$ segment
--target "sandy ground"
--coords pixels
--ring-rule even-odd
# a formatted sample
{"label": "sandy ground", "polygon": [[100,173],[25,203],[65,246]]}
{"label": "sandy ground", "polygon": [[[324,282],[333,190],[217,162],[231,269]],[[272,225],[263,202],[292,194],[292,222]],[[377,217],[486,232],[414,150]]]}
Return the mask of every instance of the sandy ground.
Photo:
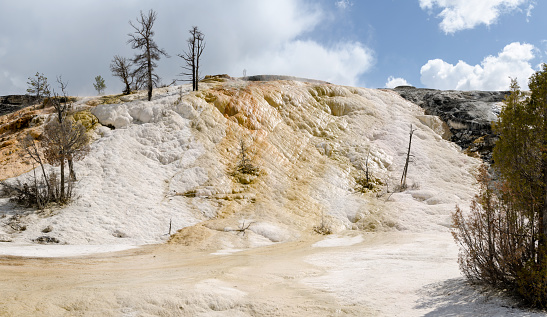
{"label": "sandy ground", "polygon": [[322,274],[322,269],[306,262],[304,258],[322,250],[310,247],[312,241],[288,243],[233,253],[226,250],[217,255],[184,247],[163,245],[143,247],[135,250],[78,258],[52,259],[36,259],[5,257],[0,260],[0,292],[5,295],[0,298],[0,316],[94,316],[98,315],[109,316],[200,316],[273,316],[332,315],[347,314],[360,315],[367,310],[343,306],[327,292],[313,288],[300,281],[305,278]]}
{"label": "sandy ground", "polygon": [[466,285],[458,270],[456,262],[457,250],[448,234],[380,233],[369,234],[351,231],[333,236],[312,236],[302,240],[240,251],[236,250],[202,251],[177,245],[154,245],[120,252],[73,258],[33,258],[1,257],[0,263],[0,316],[450,316],[493,315],[532,316],[536,314],[517,309],[499,299],[491,299]]}

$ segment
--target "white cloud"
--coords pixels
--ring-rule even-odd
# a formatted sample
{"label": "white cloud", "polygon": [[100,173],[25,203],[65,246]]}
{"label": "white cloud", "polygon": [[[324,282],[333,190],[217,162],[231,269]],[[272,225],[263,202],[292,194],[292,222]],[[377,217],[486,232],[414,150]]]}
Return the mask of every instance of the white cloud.
{"label": "white cloud", "polygon": [[483,59],[480,65],[476,65],[472,66],[461,60],[455,65],[446,62],[440,59],[429,60],[421,69],[421,81],[427,88],[466,90],[509,90],[510,78],[517,78],[520,85],[523,89],[527,89],[527,84],[528,78],[535,72],[530,62],[534,57],[535,47],[530,44],[515,42],[508,45],[496,56],[489,56]]}
{"label": "white cloud", "polygon": [[535,7],[535,3],[530,3],[526,11],[527,21],[528,23],[529,21],[529,20],[532,16],[532,12]]}
{"label": "white cloud", "polygon": [[[228,1],[217,0],[205,1],[180,0],[174,1],[110,1],[102,0],[69,2],[54,0],[47,2],[39,2],[30,7],[20,2],[9,2],[4,19],[0,19],[0,29],[11,31],[0,33],[0,54],[5,54],[0,60],[0,70],[9,71],[10,79],[0,75],[0,94],[25,93],[26,82],[12,80],[17,77],[25,79],[38,71],[50,78],[60,75],[69,82],[69,94],[87,95],[95,93],[92,85],[94,76],[101,75],[106,79],[107,93],[121,92],[123,84],[118,79],[110,76],[109,65],[113,56],[117,54],[130,57],[135,53],[126,43],[128,33],[132,31],[127,21],[135,21],[140,9],[145,11],[152,7],[157,13],[157,19],[154,25],[156,43],[173,57],[159,60],[157,71],[165,83],[171,82],[181,71],[182,60],[175,55],[186,50],[187,29],[196,24],[204,33],[206,44],[201,65],[202,75],[227,73],[233,76],[241,76],[244,68],[248,75],[268,73],[310,77],[342,84],[357,84],[359,76],[371,66],[373,59],[372,51],[359,42],[340,41],[327,45],[311,38],[313,30],[325,23],[336,23],[321,5],[305,0],[287,0],[265,1],[248,0]],[[67,43],[62,48],[58,43]]]}
{"label": "white cloud", "polygon": [[530,0],[420,0],[420,7],[424,10],[432,11],[436,8],[442,9],[438,15],[442,20],[439,27],[446,33],[454,33],[461,30],[472,29],[478,25],[483,24],[488,26],[496,22],[500,15],[516,10],[520,10],[521,5],[529,4],[526,15],[529,17],[533,8],[533,2]]}
{"label": "white cloud", "polygon": [[335,4],[337,7],[343,10],[344,10],[354,5],[353,4],[351,1],[347,0],[338,0],[340,1],[336,1]]}
{"label": "white cloud", "polygon": [[385,85],[385,88],[394,88],[398,86],[412,86],[403,78],[399,78],[401,77],[396,78],[393,76],[389,76],[387,81]]}
{"label": "white cloud", "polygon": [[319,79],[338,84],[357,86],[359,85],[359,76],[363,73],[370,69],[374,62],[373,52],[358,42],[342,42],[332,47],[327,47],[310,40],[306,41],[295,40],[286,43],[272,51],[263,54],[259,57],[254,57],[245,62],[245,67],[251,74],[268,74],[289,75],[315,79]]}

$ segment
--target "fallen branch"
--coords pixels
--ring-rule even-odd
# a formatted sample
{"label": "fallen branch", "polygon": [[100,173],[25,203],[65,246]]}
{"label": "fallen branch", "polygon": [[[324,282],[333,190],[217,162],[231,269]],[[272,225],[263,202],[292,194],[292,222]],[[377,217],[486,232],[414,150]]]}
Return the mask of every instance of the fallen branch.
{"label": "fallen branch", "polygon": [[245,226],[245,221],[243,221],[239,229],[228,229],[224,231],[235,231],[238,233],[236,234],[243,233],[243,237],[245,234],[246,230],[248,230],[251,225],[255,223],[256,222],[251,222]]}

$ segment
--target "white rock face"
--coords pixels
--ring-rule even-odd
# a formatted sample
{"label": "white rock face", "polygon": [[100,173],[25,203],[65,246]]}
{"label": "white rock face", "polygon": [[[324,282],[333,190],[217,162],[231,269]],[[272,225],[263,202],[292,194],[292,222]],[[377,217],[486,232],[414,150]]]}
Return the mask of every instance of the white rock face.
{"label": "white rock face", "polygon": [[[391,92],[386,91],[288,81],[253,83],[232,81],[218,84],[203,84],[201,92],[189,92],[189,86],[166,88],[157,93],[151,102],[140,100],[114,105],[99,105],[92,110],[103,125],[111,125],[116,129],[100,128],[90,154],[76,165],[80,178],[74,203],[48,217],[23,216],[28,230],[16,233],[4,232],[13,242],[28,242],[42,235],[41,230],[50,225],[53,230],[47,234],[69,244],[138,244],[160,242],[166,240],[171,222],[172,231],[204,221],[207,228],[230,237],[216,242],[219,248],[237,248],[290,240],[310,231],[324,219],[334,231],[346,229],[428,232],[447,231],[455,204],[467,206],[473,192],[473,170],[479,162],[461,153],[456,146],[442,138],[442,129],[434,117],[425,117],[422,109]],[[247,144],[252,163],[260,169],[260,174],[247,185],[239,183],[231,175],[239,159],[238,144],[241,139]],[[411,151],[413,158],[408,174],[409,191],[389,194],[400,181],[407,149],[411,123],[416,128]],[[383,183],[375,193],[362,194],[356,191],[356,179],[364,175],[361,169],[368,163],[370,172]],[[237,236],[232,230],[250,223],[249,234]],[[3,211],[12,207],[6,202],[0,202]]]}

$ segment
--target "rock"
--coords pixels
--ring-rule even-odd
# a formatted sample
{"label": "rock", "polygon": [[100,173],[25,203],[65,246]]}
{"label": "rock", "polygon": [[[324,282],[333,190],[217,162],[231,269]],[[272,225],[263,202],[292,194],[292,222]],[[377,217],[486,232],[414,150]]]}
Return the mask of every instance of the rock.
{"label": "rock", "polygon": [[452,134],[448,125],[437,116],[429,115],[422,115],[424,116],[419,116],[417,117],[422,123],[430,128],[438,134],[444,139],[447,140],[451,140],[452,136]]}
{"label": "rock", "polygon": [[0,116],[14,112],[25,107],[34,104],[40,100],[34,96],[26,95],[9,95],[7,96],[0,96]]}
{"label": "rock", "polygon": [[239,183],[244,184],[250,184],[255,180],[257,176],[251,174],[239,173],[238,173],[236,177]]}
{"label": "rock", "polygon": [[[431,89],[422,89],[409,86],[400,86],[393,89],[404,98],[416,104],[424,109],[427,115],[434,115],[439,117],[447,124],[452,135],[449,139],[461,147],[469,152],[476,153],[484,160],[491,161],[491,152],[495,138],[491,130],[491,126],[492,122],[496,121],[503,101],[510,91],[456,91],[450,90],[446,91]],[[476,142],[479,138],[483,138]]]}
{"label": "rock", "polygon": [[35,239],[34,238],[34,242],[42,244],[58,244],[60,241],[56,238],[48,236],[41,236]]}

